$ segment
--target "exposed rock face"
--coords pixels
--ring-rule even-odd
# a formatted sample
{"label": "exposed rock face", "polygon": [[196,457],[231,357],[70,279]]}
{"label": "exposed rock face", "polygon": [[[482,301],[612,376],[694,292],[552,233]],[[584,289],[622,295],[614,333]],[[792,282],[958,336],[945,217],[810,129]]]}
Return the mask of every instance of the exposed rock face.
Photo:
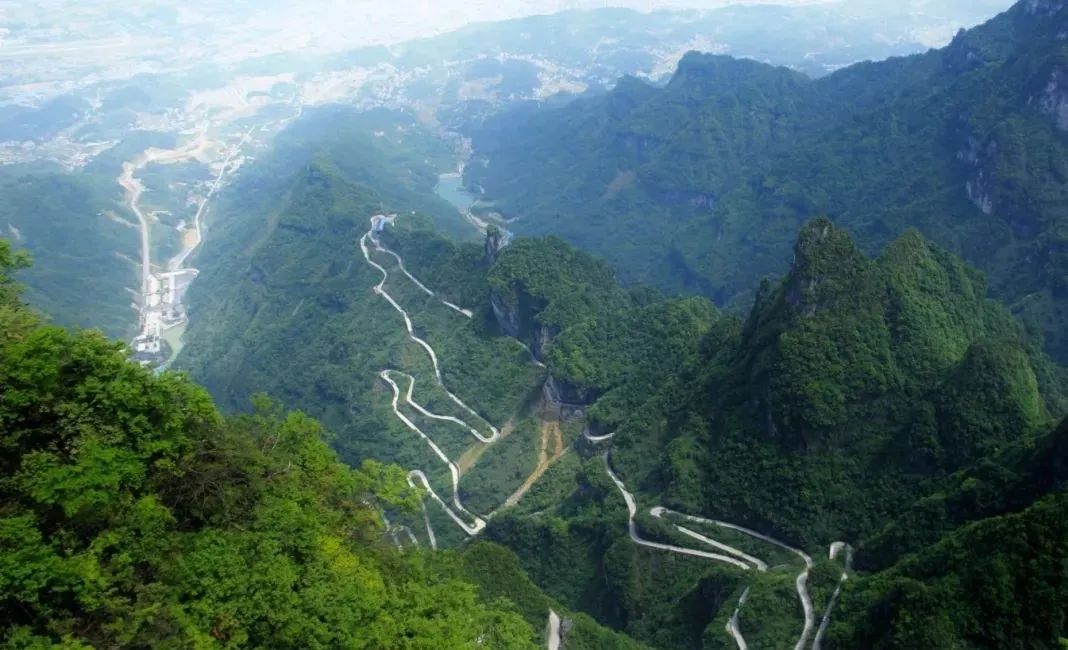
{"label": "exposed rock face", "polygon": [[1063,131],[1068,131],[1068,76],[1059,67],[1052,72],[1044,90],[1038,100],[1038,105],[1040,110],[1052,117],[1057,128]]}
{"label": "exposed rock face", "polygon": [[499,292],[493,291],[490,297],[491,306],[498,325],[503,333],[514,338],[519,338],[521,327],[521,320],[518,306],[519,302],[518,295],[513,296],[514,300],[510,300],[504,297]]}
{"label": "exposed rock face", "polygon": [[555,336],[559,332],[543,325],[538,325],[534,332],[531,348],[533,356],[539,361],[544,362],[548,347]]}
{"label": "exposed rock face", "polygon": [[985,214],[993,214],[995,207],[992,190],[993,183],[992,174],[989,170],[993,168],[998,148],[997,142],[993,140],[986,143],[979,141],[976,137],[969,135],[966,144],[957,154],[957,159],[971,168],[968,179],[965,184],[965,190],[970,201]]}
{"label": "exposed rock face", "polygon": [[537,322],[536,315],[545,307],[520,288],[512,288],[510,292],[491,291],[490,301],[493,312],[498,325],[503,333],[519,340],[530,347],[531,353],[537,361],[543,362],[553,338],[560,332],[554,329]]}
{"label": "exposed rock face", "polygon": [[573,385],[566,381],[555,377],[550,373],[543,386],[542,394],[546,407],[557,409],[565,416],[575,416],[582,415],[585,409],[595,401],[596,395],[592,390],[582,389]]}
{"label": "exposed rock face", "polygon": [[605,436],[613,433],[614,428],[598,420],[592,418],[588,418],[584,430],[584,435],[587,435],[597,437]]}
{"label": "exposed rock face", "polygon": [[495,261],[500,252],[506,244],[504,234],[495,226],[492,225],[487,228],[484,246],[484,260],[487,265],[492,265]]}
{"label": "exposed rock face", "polygon": [[988,180],[985,177],[984,171],[980,169],[973,178],[969,179],[965,185],[966,192],[970,201],[986,215],[992,214],[994,210],[994,204],[990,192]]}

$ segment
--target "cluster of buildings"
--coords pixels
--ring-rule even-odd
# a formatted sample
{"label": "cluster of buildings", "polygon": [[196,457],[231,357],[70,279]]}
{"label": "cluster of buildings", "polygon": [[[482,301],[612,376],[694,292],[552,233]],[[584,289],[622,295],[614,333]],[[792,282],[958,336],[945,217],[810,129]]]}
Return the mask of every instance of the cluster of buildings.
{"label": "cluster of buildings", "polygon": [[186,290],[199,272],[194,269],[182,269],[175,271],[148,275],[144,294],[140,308],[140,331],[131,344],[134,354],[134,358],[144,364],[164,361],[169,351],[163,348],[163,332],[186,322],[187,318],[185,307],[182,301]]}

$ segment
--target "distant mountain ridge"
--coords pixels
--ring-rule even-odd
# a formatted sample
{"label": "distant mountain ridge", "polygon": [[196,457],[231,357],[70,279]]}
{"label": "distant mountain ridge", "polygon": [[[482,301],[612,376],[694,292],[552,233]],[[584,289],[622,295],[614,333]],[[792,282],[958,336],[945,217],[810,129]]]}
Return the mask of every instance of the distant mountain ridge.
{"label": "distant mountain ridge", "polygon": [[725,57],[692,53],[683,58],[673,79],[661,89],[627,78],[606,95],[578,100],[562,108],[518,111],[470,128],[480,164],[469,165],[466,180],[527,234],[554,233],[610,259],[626,282],[651,282],[669,290],[704,293],[723,305],[751,296],[761,276],[785,272],[788,247],[805,219],[825,214],[849,229],[868,253],[879,249],[908,227],[916,227],[937,243],[958,252],[989,274],[992,290],[1046,338],[1048,348],[1060,360],[1068,359],[1068,339],[1059,325],[1068,315],[1068,99],[1068,11],[1060,0],[1026,0],[978,28],[960,33],[947,48],[913,56],[856,65],[815,81],[788,70]]}

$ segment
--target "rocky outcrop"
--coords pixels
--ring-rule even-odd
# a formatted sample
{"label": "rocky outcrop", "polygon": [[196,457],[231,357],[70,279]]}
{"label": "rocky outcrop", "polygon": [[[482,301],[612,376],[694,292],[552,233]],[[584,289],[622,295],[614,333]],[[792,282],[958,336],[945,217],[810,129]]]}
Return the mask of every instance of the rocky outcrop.
{"label": "rocky outcrop", "polygon": [[1068,74],[1059,68],[1053,70],[1042,93],[1038,99],[1038,109],[1052,118],[1056,127],[1063,131],[1068,131]]}
{"label": "rocky outcrop", "polygon": [[555,328],[551,328],[539,324],[534,330],[530,345],[533,357],[541,362],[545,362],[545,358],[548,352],[548,348],[555,336],[559,333]]}
{"label": "rocky outcrop", "polygon": [[989,181],[986,177],[984,172],[981,168],[973,177],[966,181],[965,190],[969,199],[979,210],[988,215],[992,214],[994,210],[994,205],[990,190],[990,185]]}
{"label": "rocky outcrop", "polygon": [[593,417],[587,417],[583,433],[584,437],[601,438],[612,434],[616,431],[616,426],[605,423]]}
{"label": "rocky outcrop", "polygon": [[484,260],[487,266],[492,265],[496,260],[500,252],[506,246],[506,239],[503,232],[496,226],[491,224],[487,227],[484,245]]}
{"label": "rocky outcrop", "polygon": [[531,353],[536,360],[544,363],[548,348],[554,337],[560,332],[555,328],[545,326],[537,321],[537,314],[545,307],[520,288],[513,288],[507,292],[496,290],[491,291],[490,302],[497,324],[503,333],[516,339],[529,346]]}
{"label": "rocky outcrop", "polygon": [[812,221],[802,229],[794,249],[794,260],[784,286],[783,298],[788,311],[794,315],[810,318],[827,309],[832,309],[844,299],[850,299],[867,272],[868,260],[844,230],[835,227],[828,219],[820,218]]}
{"label": "rocky outcrop", "polygon": [[595,390],[579,387],[555,376],[550,372],[543,386],[542,395],[545,406],[552,409],[558,409],[563,416],[575,416],[582,415],[587,407],[593,404],[597,396]]}

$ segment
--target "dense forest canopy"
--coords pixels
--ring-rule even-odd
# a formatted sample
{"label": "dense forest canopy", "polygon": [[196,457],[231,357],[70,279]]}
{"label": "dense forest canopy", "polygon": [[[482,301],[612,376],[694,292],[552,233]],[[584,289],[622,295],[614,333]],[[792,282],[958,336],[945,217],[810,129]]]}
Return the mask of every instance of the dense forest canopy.
{"label": "dense forest canopy", "polygon": [[128,360],[124,348],[91,331],[72,333],[42,323],[21,303],[11,273],[27,262],[0,239],[0,457],[0,641],[7,647],[124,647],[461,648],[481,642],[504,648],[532,648],[534,632],[506,601],[483,602],[453,557],[397,553],[382,540],[381,508],[413,508],[415,498],[398,469],[370,462],[355,470],[341,463],[325,442],[318,422],[298,412],[287,414],[262,397],[248,416],[220,415],[205,391],[178,374],[156,375]]}

